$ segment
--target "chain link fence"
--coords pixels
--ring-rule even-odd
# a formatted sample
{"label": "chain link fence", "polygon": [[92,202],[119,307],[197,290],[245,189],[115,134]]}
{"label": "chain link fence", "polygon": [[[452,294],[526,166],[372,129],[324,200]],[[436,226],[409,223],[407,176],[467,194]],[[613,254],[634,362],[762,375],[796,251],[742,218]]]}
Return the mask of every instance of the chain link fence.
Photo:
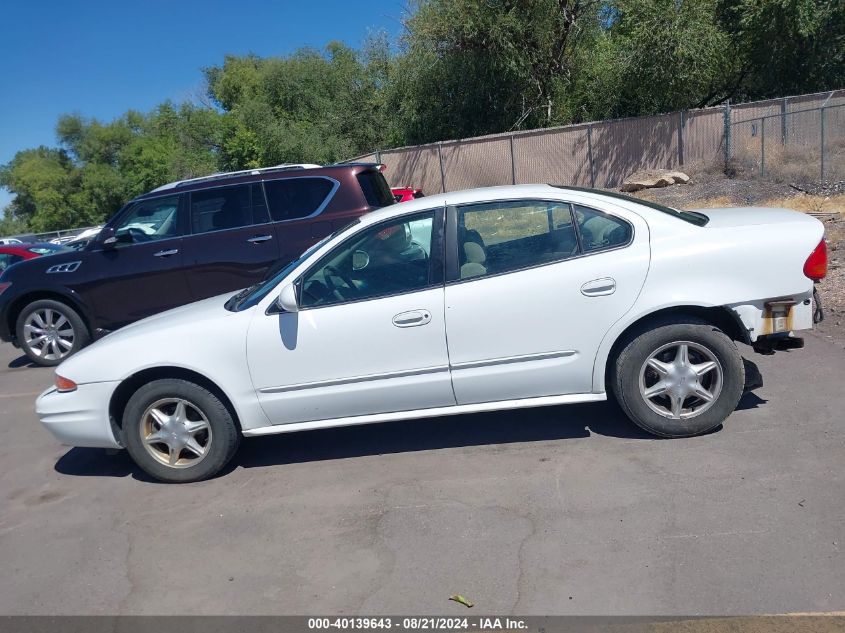
{"label": "chain link fence", "polygon": [[[813,180],[819,179],[824,162],[824,179],[845,179],[843,166],[845,122],[845,90],[764,101],[691,110],[653,116],[622,119],[493,135],[378,151],[348,160],[385,163],[387,180],[392,187],[417,187],[429,194],[483,186],[540,182],[602,188],[616,188],[635,171],[646,169],[726,169],[730,166],[756,173],[806,180],[818,163]],[[782,127],[780,155],[774,143],[777,125]]]}
{"label": "chain link fence", "polygon": [[759,108],[754,112],[731,113],[726,156],[729,168],[740,173],[757,174],[778,182],[800,183],[817,182],[832,182],[845,180],[845,96],[831,97],[817,107],[805,107],[813,103],[790,104],[784,99],[780,104]]}

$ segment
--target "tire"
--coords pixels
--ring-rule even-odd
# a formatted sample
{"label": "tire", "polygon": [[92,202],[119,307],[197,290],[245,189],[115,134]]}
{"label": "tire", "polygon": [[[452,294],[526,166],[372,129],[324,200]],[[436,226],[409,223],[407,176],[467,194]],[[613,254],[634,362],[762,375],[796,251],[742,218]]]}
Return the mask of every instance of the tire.
{"label": "tire", "polygon": [[[123,443],[135,463],[146,473],[158,480],[171,483],[184,483],[204,480],[217,474],[232,460],[240,442],[240,433],[230,412],[218,397],[203,387],[183,379],[160,379],[148,383],[137,390],[128,401],[122,420]],[[182,414],[178,410],[179,403],[183,404]]]}
{"label": "tire", "polygon": [[[651,324],[633,335],[616,358],[611,383],[616,400],[629,418],[648,433],[663,437],[689,437],[706,433],[720,426],[735,409],[742,394],[745,381],[743,361],[735,344],[725,333],[705,321],[689,317],[664,320]],[[684,365],[682,350],[683,346],[687,351]]]}
{"label": "tire", "polygon": [[16,332],[17,340],[26,356],[35,364],[43,366],[55,366],[90,343],[91,334],[80,315],[68,305],[60,301],[49,299],[32,301],[20,311],[16,321]]}

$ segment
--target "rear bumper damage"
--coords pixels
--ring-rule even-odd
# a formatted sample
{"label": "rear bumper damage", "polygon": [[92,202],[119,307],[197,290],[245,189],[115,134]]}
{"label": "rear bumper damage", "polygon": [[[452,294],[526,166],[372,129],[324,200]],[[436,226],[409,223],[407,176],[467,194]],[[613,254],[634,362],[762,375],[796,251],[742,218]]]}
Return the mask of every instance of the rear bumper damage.
{"label": "rear bumper damage", "polygon": [[811,330],[814,324],[821,321],[823,317],[816,288],[791,296],[774,298],[727,306],[736,314],[745,330],[747,341],[757,352],[764,354],[772,354],[776,351],[783,351],[802,348],[805,340],[795,334],[805,330]]}

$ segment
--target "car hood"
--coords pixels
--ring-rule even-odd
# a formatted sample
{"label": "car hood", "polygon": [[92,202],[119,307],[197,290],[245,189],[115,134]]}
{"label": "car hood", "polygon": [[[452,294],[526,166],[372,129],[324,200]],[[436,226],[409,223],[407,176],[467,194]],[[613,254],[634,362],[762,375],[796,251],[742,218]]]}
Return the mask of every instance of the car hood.
{"label": "car hood", "polygon": [[57,373],[80,383],[118,380],[147,367],[168,365],[200,370],[196,360],[200,355],[193,353],[198,347],[222,346],[220,342],[244,346],[241,333],[245,333],[251,311],[231,312],[225,309],[224,305],[231,292],[170,310],[131,324],[108,335],[64,361],[57,369]]}

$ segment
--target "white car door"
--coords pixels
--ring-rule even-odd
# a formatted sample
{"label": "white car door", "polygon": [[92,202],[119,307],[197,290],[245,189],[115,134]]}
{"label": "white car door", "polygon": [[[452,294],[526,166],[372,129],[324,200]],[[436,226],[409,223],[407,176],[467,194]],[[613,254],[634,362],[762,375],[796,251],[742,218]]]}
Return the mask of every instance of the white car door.
{"label": "white car door", "polygon": [[620,210],[611,214],[561,201],[514,200],[449,207],[447,256],[446,323],[453,387],[458,404],[592,392],[593,364],[599,344],[611,325],[632,306],[644,282],[650,259],[648,228],[642,217]]}
{"label": "white car door", "polygon": [[443,272],[443,209],[385,222],[365,228],[333,249],[297,280],[299,312],[257,314],[250,325],[247,340],[248,365],[260,403],[273,425],[455,405],[449,373],[445,334]]}

